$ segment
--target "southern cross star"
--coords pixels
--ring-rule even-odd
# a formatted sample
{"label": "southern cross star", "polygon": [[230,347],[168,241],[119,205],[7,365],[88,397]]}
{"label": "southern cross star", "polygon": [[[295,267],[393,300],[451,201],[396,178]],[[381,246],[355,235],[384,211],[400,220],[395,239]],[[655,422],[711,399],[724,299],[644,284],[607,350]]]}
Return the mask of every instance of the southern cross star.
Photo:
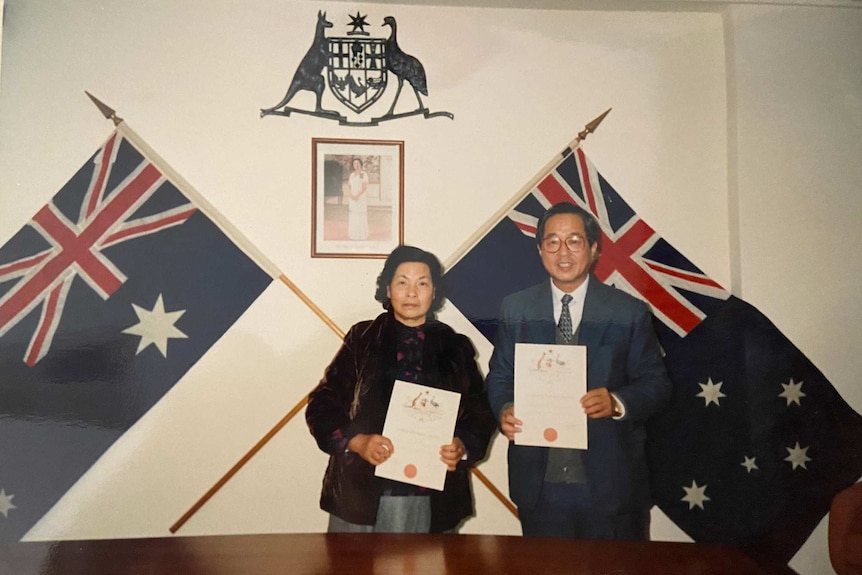
{"label": "southern cross star", "polygon": [[785,398],[787,402],[787,407],[794,403],[801,406],[800,399],[806,396],[806,394],[800,390],[804,382],[802,381],[795,383],[792,377],[787,384],[781,384],[784,390],[778,396]]}
{"label": "southern cross star", "polygon": [[697,397],[702,397],[705,401],[705,406],[707,406],[711,403],[715,403],[717,407],[720,406],[719,401],[720,398],[726,397],[726,395],[720,391],[724,382],[713,383],[709,377],[706,384],[698,384],[701,388],[701,392],[697,394]]}
{"label": "southern cross star", "polygon": [[759,469],[755,461],[757,457],[752,457],[744,456],[744,461],[740,465],[746,468],[747,472],[750,473],[754,470]]}
{"label": "southern cross star", "polygon": [[801,467],[807,470],[806,463],[812,459],[807,456],[807,451],[810,447],[801,448],[797,441],[794,448],[786,447],[789,454],[784,460],[790,462],[792,465],[792,469],[796,469],[797,467]]}
{"label": "southern cross star", "polygon": [[698,486],[693,479],[691,487],[681,487],[685,490],[686,494],[681,500],[689,503],[689,509],[691,510],[696,506],[702,509],[705,509],[703,503],[711,499],[705,495],[705,490],[708,485]]}
{"label": "southern cross star", "polygon": [[10,502],[14,496],[13,494],[7,495],[4,489],[0,489],[0,512],[4,517],[8,518],[8,512],[12,509],[18,508]]}

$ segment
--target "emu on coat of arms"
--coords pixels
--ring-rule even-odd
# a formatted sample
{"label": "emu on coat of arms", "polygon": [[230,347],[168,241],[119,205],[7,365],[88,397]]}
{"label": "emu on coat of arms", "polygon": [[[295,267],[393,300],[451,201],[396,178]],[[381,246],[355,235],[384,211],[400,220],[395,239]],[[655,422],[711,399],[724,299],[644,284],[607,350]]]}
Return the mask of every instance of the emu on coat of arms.
{"label": "emu on coat of arms", "polygon": [[[344,37],[326,37],[325,30],[333,26],[324,13],[319,11],[314,39],[296,71],[283,99],[273,107],[261,109],[261,117],[272,115],[289,116],[296,113],[337,120],[343,125],[372,126],[384,121],[421,114],[426,118],[444,116],[453,119],[453,114],[444,111],[432,112],[423,104],[421,96],[428,96],[427,81],[424,69],[419,60],[401,50],[397,42],[397,24],[394,17],[387,15],[382,25],[391,27],[389,38],[371,38],[364,28],[368,25],[363,14],[350,15],[352,30]],[[367,121],[350,120],[340,112],[323,108],[322,101],[325,87],[329,85],[329,90],[341,104],[355,114],[362,114],[380,100],[386,90],[391,74],[399,85],[388,111]],[[418,105],[413,111],[395,113],[395,107],[399,100],[405,80],[412,88]],[[313,92],[316,97],[314,110],[293,107],[288,104],[302,90]]]}

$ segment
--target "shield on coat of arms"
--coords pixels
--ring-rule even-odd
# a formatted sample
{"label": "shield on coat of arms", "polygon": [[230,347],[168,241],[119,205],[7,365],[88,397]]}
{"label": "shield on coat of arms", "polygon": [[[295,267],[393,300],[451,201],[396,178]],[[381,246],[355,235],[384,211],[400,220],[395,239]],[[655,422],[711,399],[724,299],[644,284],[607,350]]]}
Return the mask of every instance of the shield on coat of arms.
{"label": "shield on coat of arms", "polygon": [[387,72],[384,39],[344,37],[340,38],[328,38],[329,61],[328,66],[328,78],[330,89],[340,102],[357,113],[361,113],[377,101],[384,92],[387,82]]}

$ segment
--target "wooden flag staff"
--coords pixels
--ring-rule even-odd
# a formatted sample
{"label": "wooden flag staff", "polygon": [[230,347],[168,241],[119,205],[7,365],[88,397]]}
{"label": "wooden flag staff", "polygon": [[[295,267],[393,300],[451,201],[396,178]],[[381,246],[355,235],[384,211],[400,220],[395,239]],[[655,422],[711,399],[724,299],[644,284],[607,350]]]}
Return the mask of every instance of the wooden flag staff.
{"label": "wooden flag staff", "polygon": [[[307,405],[308,399],[307,394],[284,416],[244,455],[187,511],[169,528],[171,533],[175,533],[201,508],[253,457],[288,423]],[[286,285],[341,339],[344,338],[345,333],[290,280],[283,274],[278,277]]]}
{"label": "wooden flag staff", "polygon": [[[308,399],[306,395],[277,423],[180,518],[169,529],[171,533],[175,533],[201,508],[255,455],[287,424],[306,406]],[[559,161],[555,158],[508,203],[492,217],[491,221],[471,237],[452,258],[452,265],[465,254],[484,234],[493,225],[503,217],[520,198],[530,189]],[[275,278],[277,278],[296,294],[341,340],[346,334],[300,289],[284,274],[254,249],[255,253],[265,260],[263,267]],[[475,466],[471,471],[497,498],[517,518],[517,507]],[[88,92],[85,92],[104,116],[118,126],[124,123],[123,119],[117,116],[115,111]],[[567,149],[572,149],[599,125],[610,109],[588,124],[569,145]],[[170,174],[184,183],[187,190],[198,196],[196,200],[202,203],[207,202],[177,174]],[[127,127],[128,134],[136,139],[138,144],[147,148],[150,153],[155,154]],[[222,225],[226,226],[236,235],[240,234],[222,218]]]}
{"label": "wooden flag staff", "polygon": [[[121,133],[152,158],[157,158],[162,168],[173,181],[179,184],[182,192],[192,197],[197,205],[205,207],[209,217],[230,237],[250,253],[255,261],[272,277],[279,280],[289,288],[342,340],[345,334],[307,295],[259,251],[188,183],[165,162],[116,114],[115,110],[99,100],[86,90],[86,94],[105,117],[111,120]],[[295,406],[260,440],[178,521],[169,529],[173,534],[225,484],[274,436],[307,404],[307,396]]]}
{"label": "wooden flag staff", "polygon": [[530,191],[560,162],[560,157],[570,153],[591,133],[593,133],[606,116],[612,111],[611,107],[599,116],[587,124],[583,130],[564,148],[562,152],[551,160],[507,202],[482,226],[467,239],[452,255],[444,264],[444,269],[449,270],[471,249],[477,244],[486,233],[504,217]]}
{"label": "wooden flag staff", "polygon": [[[305,396],[220,479],[179,519],[170,528],[170,532],[175,533],[259,451],[288,423],[307,405],[309,397]],[[325,323],[343,340],[345,333],[294,284],[282,273],[279,278]],[[490,480],[487,476],[475,466],[470,470],[513,515],[518,516],[517,508]],[[519,194],[498,212],[499,216],[493,223],[500,220],[525,192],[532,188],[559,160],[555,158],[524,187]],[[570,150],[594,131],[611,109],[609,109],[587,125],[570,144],[567,149]],[[471,238],[462,248],[462,253],[458,256],[458,260],[477,240],[482,234],[475,239]]]}

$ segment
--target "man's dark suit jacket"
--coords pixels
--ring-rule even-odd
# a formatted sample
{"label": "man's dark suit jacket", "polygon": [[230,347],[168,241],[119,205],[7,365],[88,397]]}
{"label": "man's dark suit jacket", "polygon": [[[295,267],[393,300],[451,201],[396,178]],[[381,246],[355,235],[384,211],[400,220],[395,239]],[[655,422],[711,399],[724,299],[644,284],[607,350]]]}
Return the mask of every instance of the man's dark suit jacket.
{"label": "man's dark suit jacket", "polygon": [[[667,376],[648,309],[642,301],[603,283],[591,276],[586,293],[577,344],[587,347],[587,389],[605,387],[619,398],[625,406],[625,417],[618,420],[607,418],[588,420],[588,449],[582,457],[594,509],[612,517],[651,507],[645,451],[645,422],[665,405],[671,394],[671,384]],[[486,382],[491,407],[498,419],[505,405],[514,402],[514,352],[516,343],[556,343],[551,286],[548,281],[508,296],[502,301],[501,320]],[[536,505],[545,474],[548,448],[516,445],[510,441],[508,453],[509,485],[510,497],[519,508],[531,509]]]}

